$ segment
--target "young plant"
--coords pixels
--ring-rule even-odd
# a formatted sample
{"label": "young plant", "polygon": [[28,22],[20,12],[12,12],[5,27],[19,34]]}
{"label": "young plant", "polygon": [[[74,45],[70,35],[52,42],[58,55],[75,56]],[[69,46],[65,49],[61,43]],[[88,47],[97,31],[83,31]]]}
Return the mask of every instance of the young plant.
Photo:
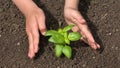
{"label": "young plant", "polygon": [[63,28],[64,29],[59,28],[56,32],[56,30],[48,30],[45,35],[45,36],[49,36],[51,37],[47,40],[50,42],[54,43],[55,45],[55,54],[58,58],[59,57],[63,54],[68,58],[71,58],[72,54],[72,48],[70,46],[70,42],[72,41],[76,41],[81,39],[81,34],[80,34],[77,32],[67,32],[69,31],[75,26],[73,25],[69,25]]}

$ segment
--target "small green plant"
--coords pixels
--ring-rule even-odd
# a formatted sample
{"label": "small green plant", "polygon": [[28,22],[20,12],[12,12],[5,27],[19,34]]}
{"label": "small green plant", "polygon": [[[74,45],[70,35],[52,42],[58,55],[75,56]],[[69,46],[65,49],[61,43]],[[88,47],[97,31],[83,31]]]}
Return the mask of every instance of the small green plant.
{"label": "small green plant", "polygon": [[45,35],[45,36],[49,36],[51,37],[47,40],[50,42],[54,43],[55,45],[55,54],[58,58],[59,57],[63,54],[68,58],[71,58],[72,54],[72,48],[70,46],[70,41],[76,41],[80,39],[81,39],[81,34],[80,34],[77,32],[68,32],[75,26],[73,25],[69,25],[63,28],[64,29],[59,28],[58,30],[48,30]]}

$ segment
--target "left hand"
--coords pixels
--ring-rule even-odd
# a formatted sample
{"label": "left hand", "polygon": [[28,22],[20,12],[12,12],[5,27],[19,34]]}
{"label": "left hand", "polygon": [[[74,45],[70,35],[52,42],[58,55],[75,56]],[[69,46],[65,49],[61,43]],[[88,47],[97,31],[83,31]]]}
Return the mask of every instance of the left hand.
{"label": "left hand", "polygon": [[100,47],[101,46],[97,43],[95,41],[89,29],[88,28],[87,24],[85,20],[82,16],[78,10],[73,8],[68,7],[64,9],[64,14],[65,20],[67,23],[67,24],[71,25],[69,24],[74,24],[75,25],[72,30],[75,32],[80,32],[82,36],[82,39],[80,40],[82,40],[89,45],[94,49],[99,49]]}

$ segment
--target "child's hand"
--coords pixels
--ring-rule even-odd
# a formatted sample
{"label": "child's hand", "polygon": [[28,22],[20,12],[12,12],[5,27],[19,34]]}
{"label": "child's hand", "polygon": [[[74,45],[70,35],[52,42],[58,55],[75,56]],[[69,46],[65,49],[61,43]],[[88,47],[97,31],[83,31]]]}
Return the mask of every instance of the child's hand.
{"label": "child's hand", "polygon": [[40,39],[39,31],[44,35],[46,31],[45,20],[45,16],[43,10],[38,7],[32,0],[12,0],[21,11],[25,16],[26,18],[26,31],[28,36],[29,44],[29,49],[28,56],[31,58],[33,58],[38,51],[39,37]]}
{"label": "child's hand", "polygon": [[40,39],[39,31],[40,29],[40,32],[44,35],[46,31],[45,21],[45,17],[44,13],[41,9],[37,8],[39,9],[34,9],[33,11],[29,12],[30,13],[25,16],[26,18],[26,31],[28,36],[29,44],[29,50],[28,55],[31,59],[32,58],[36,55],[34,54],[38,52],[38,51],[39,37]]}
{"label": "child's hand", "polygon": [[94,49],[96,49],[100,48],[100,45],[96,43],[90,31],[89,30],[85,20],[77,9],[71,8],[70,7],[66,7],[64,10],[64,16],[67,23],[68,24],[74,24],[75,26],[72,30],[76,32],[80,32],[82,35],[82,40],[88,44]]}

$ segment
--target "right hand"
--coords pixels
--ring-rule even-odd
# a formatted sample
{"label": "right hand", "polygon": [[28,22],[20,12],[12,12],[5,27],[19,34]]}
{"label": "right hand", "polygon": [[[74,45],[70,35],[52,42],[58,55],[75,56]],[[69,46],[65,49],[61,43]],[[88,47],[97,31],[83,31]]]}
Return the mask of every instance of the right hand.
{"label": "right hand", "polygon": [[39,49],[38,45],[39,43],[39,37],[40,39],[39,31],[44,35],[46,31],[45,20],[45,16],[43,10],[39,8],[35,9],[31,10],[33,11],[29,11],[29,12],[26,16],[25,14],[26,20],[26,31],[28,36],[29,44],[29,50],[28,55],[31,59],[32,58],[36,55],[34,54],[37,53]]}
{"label": "right hand", "polygon": [[89,29],[88,30],[88,26],[85,20],[82,16],[78,10],[79,9],[73,8],[75,9],[68,7],[64,9],[64,16],[67,23],[68,24],[74,24],[75,26],[72,30],[75,32],[80,32],[82,36],[81,40],[82,40],[89,45],[94,49],[99,49],[100,47],[100,46],[94,39]]}

